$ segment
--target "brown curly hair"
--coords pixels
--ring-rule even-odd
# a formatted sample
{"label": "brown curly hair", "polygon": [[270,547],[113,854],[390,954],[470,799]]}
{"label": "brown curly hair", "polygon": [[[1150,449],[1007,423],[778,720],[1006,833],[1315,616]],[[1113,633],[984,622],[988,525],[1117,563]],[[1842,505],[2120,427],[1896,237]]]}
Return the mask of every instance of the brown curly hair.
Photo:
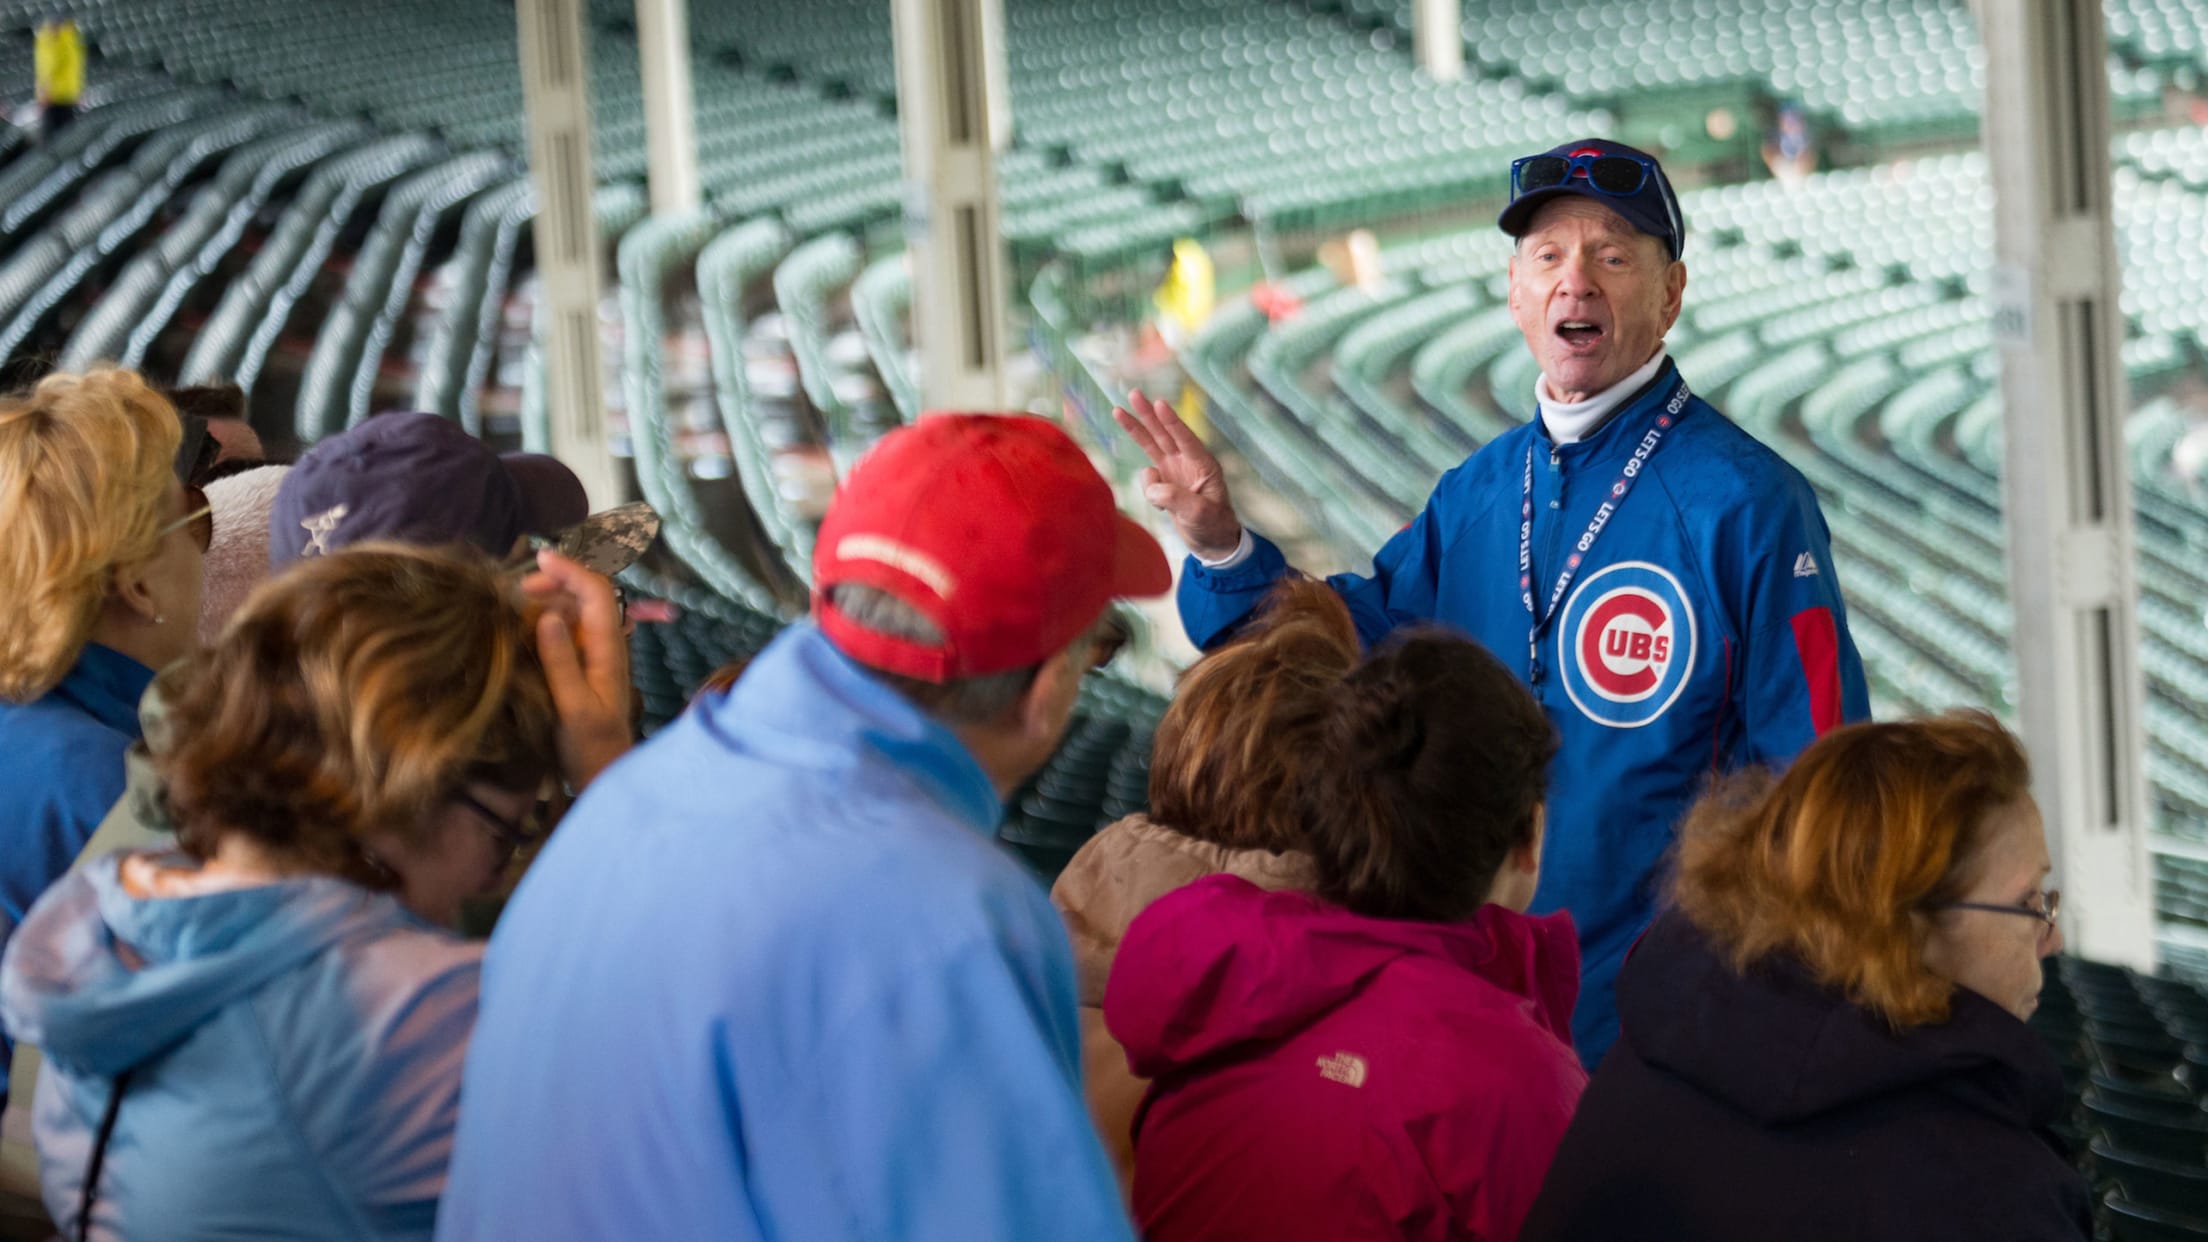
{"label": "brown curly hair", "polygon": [[1321,896],[1362,915],[1446,923],[1471,916],[1483,903],[1508,853],[1533,841],[1559,739],[1555,729],[1525,684],[1484,647],[1457,634],[1433,628],[1410,632],[1381,649],[1331,690],[1313,761],[1300,784]]}
{"label": "brown curly hair", "polygon": [[1938,1022],[1946,1018],[1953,985],[1924,966],[1931,910],[1965,892],[1989,815],[2029,794],[2029,763],[2019,741],[1985,711],[1958,711],[1923,720],[1860,724],[1835,730],[1805,749],[1782,776],[1753,770],[1720,782],[1691,809],[1682,824],[1672,900],[1740,969],[1775,954],[1797,959],[1816,978],[1900,1028]]}
{"label": "brown curly hair", "polygon": [[1293,796],[1298,773],[1320,758],[1318,731],[1325,721],[1329,693],[1359,659],[1359,640],[1346,606],[1325,583],[1294,578],[1275,587],[1259,617],[1230,644],[1210,654],[1186,671],[1156,731],[1149,785],[1150,814],[1158,822],[1188,836],[1230,848],[1281,852],[1303,848],[1305,834]]}
{"label": "brown curly hair", "polygon": [[199,858],[212,857],[223,835],[240,832],[286,863],[379,886],[389,882],[360,852],[363,835],[383,828],[417,840],[438,804],[471,780],[509,789],[532,789],[556,769],[556,714],[534,648],[534,614],[488,559],[474,553],[365,542],[291,567],[251,595],[215,646],[184,672],[170,707],[169,745],[157,759],[182,849]]}

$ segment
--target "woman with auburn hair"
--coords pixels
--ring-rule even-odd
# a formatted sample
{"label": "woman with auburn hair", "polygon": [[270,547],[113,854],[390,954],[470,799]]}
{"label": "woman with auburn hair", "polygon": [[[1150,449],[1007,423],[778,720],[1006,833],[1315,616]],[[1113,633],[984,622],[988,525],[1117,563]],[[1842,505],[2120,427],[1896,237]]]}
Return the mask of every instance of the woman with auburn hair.
{"label": "woman with auburn hair", "polygon": [[2050,1129],[2066,1100],[2058,1063],[2024,1020],[2037,1004],[2042,960],[2063,947],[2044,834],[2020,743],[1984,712],[1957,712],[1926,720],[1849,726],[1813,743],[1783,775],[1737,775],[1701,801],[1682,825],[1672,910],[1659,918],[1620,975],[1623,1037],[1596,1074],[1525,1230],[1527,1240],[1939,1240],[1997,1237],[2005,1242],[2074,1242],[2091,1236],[2088,1190]]}
{"label": "woman with auburn hair", "polygon": [[1104,1145],[1126,1186],[1133,1174],[1132,1122],[1148,1081],[1130,1072],[1125,1053],[1106,1028],[1101,1007],[1114,956],[1132,920],[1162,895],[1210,874],[1234,874],[1264,889],[1308,889],[1314,881],[1293,796],[1297,775],[1316,758],[1328,694],[1358,660],[1358,640],[1346,606],[1321,582],[1293,579],[1276,588],[1260,617],[1231,643],[1186,670],[1155,734],[1149,781],[1150,813],[1131,815],[1101,830],[1076,853],[1053,887],[1052,898],[1067,926],[1075,953],[1085,1090]]}
{"label": "woman with auburn hair", "polygon": [[1310,891],[1268,891],[1236,875],[1211,875],[1158,899],[1129,926],[1108,979],[1103,1013],[1136,1073],[1154,1080],[1134,1120],[1134,1215],[1149,1242],[1514,1238],[1587,1078],[1568,1042],[1580,960],[1569,916],[1527,917],[1539,872],[1543,807],[1557,733],[1516,675],[1474,642],[1437,631],[1405,637],[1325,686],[1283,783],[1309,859]]}
{"label": "woman with auburn hair", "polygon": [[182,429],[171,405],[134,373],[110,369],[48,376],[27,393],[0,400],[0,597],[8,602],[8,622],[0,627],[0,936],[19,922],[38,895],[67,868],[124,789],[124,753],[139,736],[138,701],[157,669],[193,650],[203,561],[212,531],[204,498],[183,488],[172,473]]}
{"label": "woman with auburn hair", "polygon": [[559,770],[557,715],[535,649],[537,620],[514,581],[478,555],[366,543],[299,564],[254,593],[214,647],[177,677],[165,743],[154,755],[176,831],[175,852],[116,852],[64,877],[30,912],[0,968],[0,1018],[46,1055],[34,1121],[46,1205],[67,1238],[259,1236],[304,1239],[429,1238],[453,1133],[464,1048],[474,1019],[481,948],[446,931],[463,898],[496,885],[533,829],[540,788]]}

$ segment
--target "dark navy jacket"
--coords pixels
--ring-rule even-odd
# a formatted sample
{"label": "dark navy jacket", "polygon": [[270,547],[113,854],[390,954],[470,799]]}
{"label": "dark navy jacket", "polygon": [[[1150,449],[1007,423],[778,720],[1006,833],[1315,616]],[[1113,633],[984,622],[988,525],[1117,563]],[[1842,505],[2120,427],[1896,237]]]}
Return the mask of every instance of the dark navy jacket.
{"label": "dark navy jacket", "polygon": [[1797,964],[1777,959],[1737,974],[1681,915],[1667,915],[1656,924],[1623,972],[1617,989],[1624,1033],[1585,1094],[1523,1230],[1520,1242],[1770,1242],[1958,1242],[2081,1242],[2091,1236],[2089,1190],[2048,1128],[2066,1104],[2060,1069],[2039,1036],[2010,1013],[1974,993],[1957,989],[1948,1021],[1895,1033],[1875,1014],[1812,980]]}
{"label": "dark navy jacket", "polygon": [[[67,871],[125,788],[124,753],[142,735],[137,706],[154,672],[128,656],[96,643],[87,645],[61,683],[29,704],[0,701],[0,946],[46,888]],[[4,1098],[11,1043],[0,1037],[0,1098]]]}
{"label": "dark navy jacket", "polygon": [[[1585,441],[1555,447],[1538,419],[1502,435],[1440,480],[1422,513],[1377,553],[1373,575],[1333,577],[1368,645],[1403,626],[1436,620],[1476,638],[1527,678],[1563,738],[1547,803],[1549,828],[1535,913],[1569,910],[1580,930],[1586,974],[1573,1035],[1583,1059],[1595,1065],[1616,1035],[1611,986],[1623,955],[1653,916],[1655,877],[1680,815],[1711,773],[1757,764],[1783,765],[1822,731],[1869,715],[1864,673],[1848,629],[1824,519],[1808,482],[1773,452],[1689,391],[1670,361]],[[1235,567],[1212,571],[1190,558],[1178,595],[1190,639],[1208,648],[1230,633],[1288,568],[1277,546],[1258,538],[1255,555]],[[1546,608],[1554,582],[1651,432],[1660,438],[1585,554],[1569,592],[1555,608],[1532,665],[1518,563],[1526,459],[1534,452],[1529,581],[1537,605]]]}

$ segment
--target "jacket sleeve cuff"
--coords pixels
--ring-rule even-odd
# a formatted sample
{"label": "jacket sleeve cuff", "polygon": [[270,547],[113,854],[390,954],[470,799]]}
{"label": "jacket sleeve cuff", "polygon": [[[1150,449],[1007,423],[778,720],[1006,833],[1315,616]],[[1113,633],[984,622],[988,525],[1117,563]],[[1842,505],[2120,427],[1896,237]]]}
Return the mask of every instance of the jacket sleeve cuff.
{"label": "jacket sleeve cuff", "polygon": [[1285,558],[1278,548],[1268,540],[1245,529],[1242,544],[1229,558],[1209,565],[1191,552],[1183,576],[1184,582],[1208,592],[1227,593],[1266,589],[1288,569]]}
{"label": "jacket sleeve cuff", "polygon": [[1223,558],[1214,560],[1192,551],[1191,555],[1198,564],[1209,570],[1220,571],[1232,569],[1244,563],[1254,555],[1255,542],[1248,528],[1243,527],[1236,548]]}

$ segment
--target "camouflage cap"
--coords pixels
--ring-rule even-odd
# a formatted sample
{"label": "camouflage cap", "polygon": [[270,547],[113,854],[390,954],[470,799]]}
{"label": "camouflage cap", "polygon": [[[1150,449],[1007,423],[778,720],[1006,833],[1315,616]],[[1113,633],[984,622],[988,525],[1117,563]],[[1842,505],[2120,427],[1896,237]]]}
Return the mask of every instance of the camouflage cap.
{"label": "camouflage cap", "polygon": [[594,572],[610,578],[639,560],[656,540],[662,525],[662,518],[649,503],[640,501],[600,512],[554,535],[545,544]]}

